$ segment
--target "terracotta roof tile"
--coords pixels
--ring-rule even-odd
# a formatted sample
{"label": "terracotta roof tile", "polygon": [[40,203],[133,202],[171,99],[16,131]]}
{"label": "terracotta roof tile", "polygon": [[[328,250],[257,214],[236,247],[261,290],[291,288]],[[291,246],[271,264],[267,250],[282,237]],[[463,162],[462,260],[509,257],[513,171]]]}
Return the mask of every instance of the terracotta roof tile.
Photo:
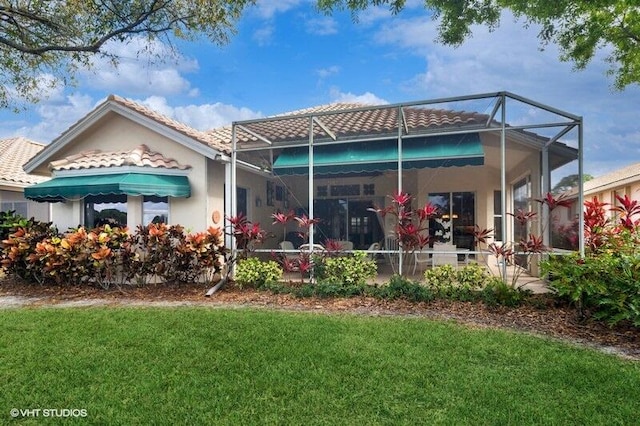
{"label": "terracotta roof tile", "polygon": [[162,154],[152,151],[145,145],[140,145],[132,150],[126,151],[113,151],[107,152],[99,150],[85,151],[50,163],[49,168],[52,170],[72,170],[113,167],[130,166],[187,170],[192,166],[179,164],[176,160],[164,157]]}
{"label": "terracotta roof tile", "polygon": [[23,171],[23,165],[31,158],[43,149],[44,145],[30,140],[23,137],[14,137],[0,140],[0,180],[7,182],[14,182],[20,186],[35,184],[49,179],[41,176],[30,175]]}
{"label": "terracotta roof tile", "polygon": [[[288,141],[308,139],[309,119],[306,117],[295,117],[301,115],[327,113],[335,112],[335,114],[325,115],[318,118],[328,129],[336,135],[341,137],[392,134],[397,133],[398,119],[398,107],[388,106],[380,106],[374,109],[354,110],[367,106],[362,104],[348,103],[335,103],[296,111],[271,117],[282,118],[274,121],[270,120],[247,124],[248,129],[272,141]],[[403,108],[406,125],[410,132],[416,132],[436,129],[446,127],[456,127],[482,124],[487,121],[487,116],[479,113],[426,108],[409,106]],[[227,145],[231,143],[231,125],[212,130],[208,133],[215,139],[218,144]],[[238,128],[237,135],[238,143],[245,143],[256,142],[258,138]],[[320,138],[329,136],[318,126],[314,126],[314,137]]]}

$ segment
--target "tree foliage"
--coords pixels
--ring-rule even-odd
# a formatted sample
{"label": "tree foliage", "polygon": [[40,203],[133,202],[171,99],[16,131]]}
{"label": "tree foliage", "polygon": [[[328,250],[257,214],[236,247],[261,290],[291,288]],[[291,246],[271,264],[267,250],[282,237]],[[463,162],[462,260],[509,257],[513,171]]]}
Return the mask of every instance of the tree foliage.
{"label": "tree foliage", "polygon": [[[555,184],[551,192],[554,194],[559,194],[567,191],[572,188],[577,187],[579,180],[579,174],[572,174],[563,177],[559,182]],[[583,174],[583,183],[593,179],[593,176],[589,174]]]}
{"label": "tree foliage", "polygon": [[[0,81],[0,106],[5,107],[17,104],[21,99],[30,102],[37,101],[42,91],[56,84],[72,82],[74,74],[82,67],[91,67],[94,54],[109,55],[104,49],[106,43],[111,40],[126,42],[137,36],[143,36],[149,42],[159,39],[171,41],[172,37],[187,39],[205,36],[215,43],[224,44],[235,29],[235,24],[247,4],[253,4],[255,0],[70,0],[61,1],[40,0],[16,0],[12,1],[0,1],[0,67],[3,71]],[[112,60],[117,62],[117,57],[111,56]]]}
{"label": "tree foliage", "polygon": [[[614,86],[619,90],[629,85],[640,83],[640,8],[637,0],[436,0],[424,0],[425,7],[434,13],[434,18],[439,20],[439,34],[438,41],[452,46],[460,45],[467,38],[471,36],[471,25],[487,25],[491,31],[499,26],[502,10],[510,10],[516,17],[524,19],[524,25],[536,24],[541,26],[538,36],[543,46],[554,42],[560,49],[560,60],[573,62],[577,69],[584,69],[599,50],[607,51],[607,60],[610,64],[609,72],[614,78]],[[349,9],[355,15],[371,6],[386,6],[394,13],[398,13],[404,9],[406,0],[317,0],[318,9],[331,14],[334,10]]]}

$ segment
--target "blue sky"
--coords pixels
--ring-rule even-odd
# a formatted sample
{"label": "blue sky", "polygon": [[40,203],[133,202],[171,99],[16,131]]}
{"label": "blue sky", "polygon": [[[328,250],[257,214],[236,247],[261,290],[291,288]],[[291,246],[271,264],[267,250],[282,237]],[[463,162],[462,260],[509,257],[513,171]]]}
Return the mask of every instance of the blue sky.
{"label": "blue sky", "polygon": [[17,114],[6,111],[0,113],[0,137],[21,135],[47,144],[112,93],[133,99],[196,128],[206,129],[228,124],[232,121],[271,115],[338,101],[353,101],[377,104],[401,102],[506,90],[585,117],[585,172],[598,175],[640,160],[640,85],[631,86],[619,93],[612,90],[612,80],[607,74],[606,52],[600,52],[586,70],[573,72],[571,63],[560,63],[555,45],[540,49],[536,27],[526,28],[507,14],[503,16],[500,28],[492,33],[482,27],[475,28],[473,37],[456,49],[435,43],[437,22],[431,20],[420,1],[408,1],[406,10],[394,17],[385,9],[373,8],[360,15],[360,20],[354,24],[349,13],[337,13],[330,17],[318,14],[309,0],[264,0],[246,11],[229,44],[221,47],[205,42],[176,42],[181,54],[172,59],[167,46],[157,43],[152,49],[171,59],[160,63],[134,55],[142,41],[136,39],[128,45],[110,44],[109,49],[122,57],[118,70],[98,58],[92,71],[81,71],[76,87],[61,87],[48,91],[46,100]]}

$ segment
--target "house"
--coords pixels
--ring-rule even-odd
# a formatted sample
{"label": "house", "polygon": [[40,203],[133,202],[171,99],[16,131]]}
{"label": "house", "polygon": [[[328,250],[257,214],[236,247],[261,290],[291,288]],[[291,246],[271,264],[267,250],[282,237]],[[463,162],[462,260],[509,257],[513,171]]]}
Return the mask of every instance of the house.
{"label": "house", "polygon": [[620,205],[615,196],[623,197],[627,196],[632,199],[640,200],[640,163],[634,163],[622,168],[594,178],[584,183],[583,190],[586,199],[591,199],[596,196],[602,202],[608,203],[612,206]]}
{"label": "house", "polygon": [[[589,201],[595,197],[600,201],[607,204],[609,208],[621,205],[616,195],[623,198],[626,196],[633,200],[640,200],[640,163],[635,163],[594,178],[583,183],[584,200]],[[578,204],[578,188],[572,188],[563,194],[572,204],[568,209],[558,209],[553,213],[554,229],[554,239],[561,248],[575,248],[578,225],[577,219],[583,207]],[[607,211],[608,216],[613,218],[613,212]]]}
{"label": "house", "polygon": [[44,145],[22,137],[0,139],[0,211],[13,211],[26,218],[34,218],[41,221],[49,221],[49,203],[38,203],[24,198],[24,188],[28,186],[48,180],[48,177],[43,177],[27,174],[22,167],[25,162],[44,148]]}
{"label": "house", "polygon": [[215,212],[218,225],[224,212],[225,164],[228,164],[228,147],[219,145],[211,136],[170,119],[127,99],[112,95],[53,141],[24,165],[24,170],[31,175],[47,176],[52,179],[26,189],[26,196],[31,200],[52,202],[52,219],[60,229],[82,225],[90,227],[104,223],[117,223],[133,229],[140,224],[161,220],[167,223],[180,224],[191,230],[203,230],[210,226]]}
{"label": "house", "polygon": [[[197,131],[129,100],[113,95],[32,158],[24,167],[28,173],[52,177],[50,181],[29,187],[26,192],[29,199],[53,202],[53,220],[61,226],[95,225],[107,219],[132,227],[158,219],[197,231],[222,223],[224,217],[242,213],[280,237],[270,243],[274,248],[279,240],[296,238],[295,225],[283,230],[272,224],[271,213],[289,210],[322,220],[309,236],[311,242],[321,243],[330,238],[350,241],[357,250],[383,240],[394,229],[391,217],[382,218],[370,209],[375,206],[383,207],[390,202],[388,195],[401,191],[412,194],[415,207],[428,201],[438,206],[439,215],[429,232],[462,248],[476,250],[471,233],[475,225],[495,229],[496,241],[511,241],[533,229],[522,229],[504,213],[530,206],[532,199],[548,190],[550,171],[578,159],[579,150],[558,140],[571,130],[582,126],[581,118],[506,92],[460,98],[389,105],[331,104],[262,119],[244,121],[206,132]],[[514,101],[558,116],[552,123],[508,125],[503,118]],[[479,100],[489,105],[489,113],[459,111],[440,107],[448,101]],[[532,130],[553,128],[555,136],[543,137]],[[446,227],[447,233],[438,232],[436,226]]]}

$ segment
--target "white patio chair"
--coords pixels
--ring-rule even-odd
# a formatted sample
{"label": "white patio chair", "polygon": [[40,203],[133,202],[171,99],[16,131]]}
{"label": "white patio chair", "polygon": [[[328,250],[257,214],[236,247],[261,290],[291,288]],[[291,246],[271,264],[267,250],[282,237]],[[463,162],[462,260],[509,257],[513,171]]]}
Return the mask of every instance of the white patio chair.
{"label": "white patio chair", "polygon": [[353,250],[354,246],[353,242],[346,240],[345,241],[341,241],[339,242],[343,251],[349,251]]}
{"label": "white patio chair", "polygon": [[377,262],[378,258],[378,253],[374,252],[380,250],[380,243],[376,242],[370,245],[367,250],[367,257],[372,260],[376,262]]}
{"label": "white patio chair", "polygon": [[[385,246],[385,250],[395,251],[399,251],[399,243],[398,239],[393,236],[389,236],[385,238],[384,244]],[[398,253],[387,253],[387,257],[390,263],[393,264],[395,259],[396,262],[398,258]]]}
{"label": "white patio chair", "polygon": [[432,266],[434,267],[444,265],[451,265],[457,268],[458,264],[458,259],[456,251],[457,249],[456,245],[446,244],[434,243],[432,257]]}
{"label": "white patio chair", "polygon": [[280,250],[283,250],[282,254],[286,259],[291,260],[297,258],[297,254],[292,252],[295,250],[293,243],[289,241],[285,240],[279,243]]}
{"label": "white patio chair", "polygon": [[[432,262],[432,256],[433,250],[414,250],[414,261],[412,275],[415,275],[417,267],[422,264],[426,265],[430,265]],[[420,268],[423,269],[425,268]]]}

